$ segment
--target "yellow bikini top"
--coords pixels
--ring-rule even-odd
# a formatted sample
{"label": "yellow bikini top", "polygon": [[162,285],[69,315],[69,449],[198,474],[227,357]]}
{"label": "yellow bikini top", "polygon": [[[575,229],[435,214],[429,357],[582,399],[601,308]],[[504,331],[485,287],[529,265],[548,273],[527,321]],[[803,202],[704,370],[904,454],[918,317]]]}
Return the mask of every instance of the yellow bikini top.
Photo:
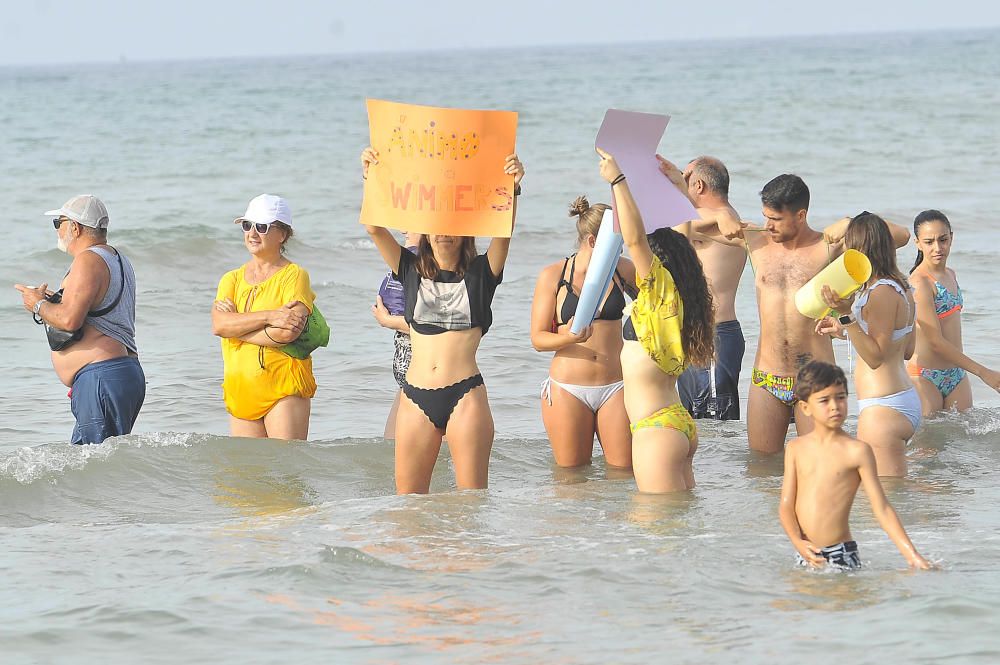
{"label": "yellow bikini top", "polygon": [[686,366],[682,340],[683,302],[678,293],[672,275],[654,254],[649,275],[644,279],[636,278],[639,293],[634,301],[626,308],[629,318],[624,329],[624,339],[638,341],[649,356],[665,373],[676,376],[681,374]]}

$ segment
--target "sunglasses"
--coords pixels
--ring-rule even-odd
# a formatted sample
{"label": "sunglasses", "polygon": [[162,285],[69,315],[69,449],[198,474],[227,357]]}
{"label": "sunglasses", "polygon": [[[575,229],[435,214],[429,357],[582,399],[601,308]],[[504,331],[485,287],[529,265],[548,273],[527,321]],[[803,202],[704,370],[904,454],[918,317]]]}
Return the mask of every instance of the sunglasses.
{"label": "sunglasses", "polygon": [[56,218],[52,219],[54,229],[58,230],[62,224],[67,222],[74,221],[64,217]]}
{"label": "sunglasses", "polygon": [[248,233],[253,229],[255,229],[259,235],[266,235],[274,222],[266,223],[255,223],[248,220],[242,220],[241,224],[243,231]]}

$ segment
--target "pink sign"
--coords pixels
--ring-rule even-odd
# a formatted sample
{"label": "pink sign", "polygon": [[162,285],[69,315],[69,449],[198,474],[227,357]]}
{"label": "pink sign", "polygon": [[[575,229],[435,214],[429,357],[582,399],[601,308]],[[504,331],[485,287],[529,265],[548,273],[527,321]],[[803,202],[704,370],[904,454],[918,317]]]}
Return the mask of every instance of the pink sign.
{"label": "pink sign", "polygon": [[[628,179],[629,188],[637,204],[647,232],[666,227],[671,227],[699,217],[692,204],[660,170],[655,156],[670,116],[608,109],[596,139],[596,146],[612,155]],[[616,211],[615,220],[615,230],[619,227]]]}

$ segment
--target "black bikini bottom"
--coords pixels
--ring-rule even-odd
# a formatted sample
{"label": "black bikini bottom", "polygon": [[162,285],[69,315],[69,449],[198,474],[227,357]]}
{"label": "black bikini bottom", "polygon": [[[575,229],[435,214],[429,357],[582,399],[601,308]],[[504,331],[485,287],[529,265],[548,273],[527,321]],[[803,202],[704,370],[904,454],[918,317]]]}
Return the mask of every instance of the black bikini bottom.
{"label": "black bikini bottom", "polygon": [[422,410],[430,421],[437,429],[444,430],[455,407],[465,394],[480,385],[484,385],[482,374],[477,374],[450,385],[438,388],[420,388],[412,385],[404,380],[402,387],[404,394]]}

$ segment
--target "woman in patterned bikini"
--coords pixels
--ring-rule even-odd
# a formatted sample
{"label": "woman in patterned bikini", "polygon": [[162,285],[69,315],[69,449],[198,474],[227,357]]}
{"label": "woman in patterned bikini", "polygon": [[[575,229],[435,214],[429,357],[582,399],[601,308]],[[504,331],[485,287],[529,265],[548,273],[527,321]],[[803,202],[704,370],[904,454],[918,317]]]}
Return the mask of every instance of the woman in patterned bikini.
{"label": "woman in patterned bikini", "polygon": [[925,416],[947,409],[968,410],[973,404],[971,386],[966,373],[972,373],[996,390],[1000,391],[1000,373],[984,366],[965,355],[963,351],[961,317],[964,300],[954,271],[947,264],[954,236],[950,222],[944,214],[936,210],[926,210],[917,215],[913,223],[914,235],[918,250],[915,266],[911,271],[911,282],[915,290],[917,318],[917,337],[916,350],[908,365],[908,371],[920,396]]}

